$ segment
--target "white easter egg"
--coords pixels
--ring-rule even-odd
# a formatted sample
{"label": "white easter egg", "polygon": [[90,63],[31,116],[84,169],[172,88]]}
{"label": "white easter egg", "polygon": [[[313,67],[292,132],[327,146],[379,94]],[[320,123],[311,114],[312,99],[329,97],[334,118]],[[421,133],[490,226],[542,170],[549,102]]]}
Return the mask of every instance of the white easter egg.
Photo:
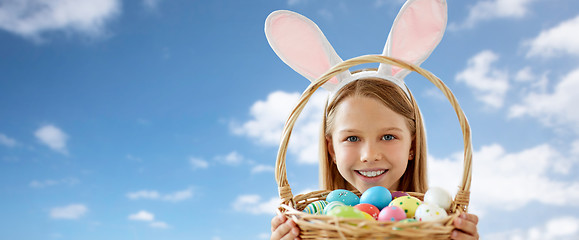
{"label": "white easter egg", "polygon": [[448,216],[445,210],[438,206],[433,204],[427,203],[422,203],[416,210],[415,215],[415,219],[419,221],[435,221],[444,218]]}
{"label": "white easter egg", "polygon": [[445,190],[439,187],[433,187],[428,189],[424,196],[424,202],[434,204],[446,210],[449,210],[452,202],[452,198],[450,194]]}

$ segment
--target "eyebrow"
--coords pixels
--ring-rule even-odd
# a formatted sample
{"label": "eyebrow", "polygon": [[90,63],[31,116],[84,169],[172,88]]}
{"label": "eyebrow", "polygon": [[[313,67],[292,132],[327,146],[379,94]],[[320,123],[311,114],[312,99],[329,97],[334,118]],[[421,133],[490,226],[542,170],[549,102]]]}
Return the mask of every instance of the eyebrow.
{"label": "eyebrow", "polygon": [[[380,132],[394,131],[399,132],[403,132],[403,130],[397,127],[389,127],[385,128],[379,129]],[[351,129],[348,128],[340,130],[339,129],[338,133],[356,133],[361,131],[356,129]]]}

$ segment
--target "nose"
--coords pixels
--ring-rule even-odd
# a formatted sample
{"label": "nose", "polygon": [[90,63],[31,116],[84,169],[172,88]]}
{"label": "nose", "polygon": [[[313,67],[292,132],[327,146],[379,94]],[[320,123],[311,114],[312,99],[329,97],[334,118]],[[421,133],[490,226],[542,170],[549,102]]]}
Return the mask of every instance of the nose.
{"label": "nose", "polygon": [[382,160],[384,156],[383,155],[376,144],[377,143],[367,142],[366,143],[362,149],[361,155],[361,159],[359,159],[363,162],[378,161]]}

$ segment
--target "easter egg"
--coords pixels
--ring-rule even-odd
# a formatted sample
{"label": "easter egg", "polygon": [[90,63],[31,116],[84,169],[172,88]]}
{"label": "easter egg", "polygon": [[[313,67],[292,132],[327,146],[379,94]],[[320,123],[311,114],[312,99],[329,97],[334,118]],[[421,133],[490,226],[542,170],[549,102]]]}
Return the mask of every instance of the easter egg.
{"label": "easter egg", "polygon": [[441,219],[442,219],[448,216],[445,210],[442,208],[434,204],[428,203],[424,202],[426,203],[421,204],[416,210],[415,215],[415,219],[419,221],[435,221]]}
{"label": "easter egg", "polygon": [[329,202],[340,201],[349,206],[354,206],[360,203],[360,199],[357,195],[350,191],[342,189],[338,189],[331,192],[327,195],[326,200],[327,201]]}
{"label": "easter egg", "polygon": [[330,211],[334,208],[340,206],[346,206],[343,202],[337,201],[333,201],[335,202],[330,202],[327,204],[323,210],[322,214],[327,215],[329,211]]}
{"label": "easter egg", "polygon": [[396,206],[401,208],[405,211],[407,218],[413,218],[415,214],[416,209],[421,203],[421,201],[417,198],[410,196],[403,196],[405,197],[400,197],[392,201],[389,205],[390,206]]}
{"label": "easter egg", "polygon": [[329,216],[333,216],[347,218],[351,218],[366,219],[366,217],[363,213],[363,212],[351,206],[337,206],[330,210],[327,214]]}
{"label": "easter egg", "polygon": [[[405,218],[407,219],[400,220],[399,223],[410,223],[417,222],[417,220],[413,218]],[[403,228],[399,227],[395,227],[392,229],[397,230],[402,230],[408,227],[406,226],[402,227]],[[418,228],[417,226],[413,226],[412,229],[416,229]]]}
{"label": "easter egg", "polygon": [[439,187],[432,187],[425,193],[424,198],[424,202],[434,204],[446,210],[449,210],[452,202],[452,198],[450,194],[445,190]]}
{"label": "easter egg", "polygon": [[379,216],[380,211],[378,208],[373,205],[366,203],[360,203],[360,204],[353,206],[361,211],[367,213],[374,219],[378,219],[378,214]]}
{"label": "easter egg", "polygon": [[379,209],[381,210],[382,209],[387,206],[391,202],[392,198],[392,196],[390,192],[387,188],[380,186],[375,186],[368,189],[361,195],[360,199],[360,203],[367,203],[373,205]]}
{"label": "easter egg", "polygon": [[318,200],[307,205],[305,209],[302,211],[311,214],[322,214],[323,210],[328,204],[328,202],[324,200]]}
{"label": "easter egg", "polygon": [[374,217],[367,213],[362,211],[363,214],[366,220],[368,220],[375,221],[376,219]]}
{"label": "easter egg", "polygon": [[409,196],[409,194],[405,192],[401,191],[394,191],[396,192],[392,192],[392,199],[395,199],[399,197],[405,196]]}
{"label": "easter egg", "polygon": [[406,214],[402,208],[395,206],[390,206],[383,208],[380,212],[378,219],[378,221],[387,222],[393,222],[402,220],[406,218]]}
{"label": "easter egg", "polygon": [[408,223],[417,222],[417,220],[413,218],[407,218],[402,220],[401,219],[400,223]]}

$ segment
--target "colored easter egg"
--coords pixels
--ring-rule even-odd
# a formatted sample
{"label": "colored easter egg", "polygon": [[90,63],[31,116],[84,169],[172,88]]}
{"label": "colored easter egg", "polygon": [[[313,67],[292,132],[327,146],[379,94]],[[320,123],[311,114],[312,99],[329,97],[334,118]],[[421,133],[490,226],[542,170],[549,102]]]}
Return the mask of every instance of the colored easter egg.
{"label": "colored easter egg", "polygon": [[360,203],[360,199],[357,195],[350,191],[342,189],[338,189],[331,192],[327,195],[326,200],[327,201],[329,202],[340,201],[349,206],[354,206]]}
{"label": "colored easter egg", "polygon": [[428,203],[424,202],[426,203],[421,204],[416,210],[415,215],[415,219],[419,221],[435,221],[441,219],[442,219],[448,216],[445,210],[442,208],[434,204]]}
{"label": "colored easter egg", "polygon": [[305,209],[302,211],[311,214],[322,214],[324,209],[328,204],[328,202],[324,200],[318,200],[307,205]]}
{"label": "colored easter egg", "polygon": [[393,200],[399,197],[405,196],[409,196],[409,194],[405,192],[401,191],[394,191],[396,192],[392,192],[392,198]]}
{"label": "colored easter egg", "polygon": [[439,187],[433,187],[428,189],[424,196],[424,202],[434,204],[446,210],[449,210],[452,202],[452,198],[450,194],[445,190]]}
{"label": "colored easter egg", "polygon": [[334,208],[338,206],[346,206],[343,202],[339,201],[335,201],[333,202],[329,202],[328,205],[327,204],[323,210],[322,214],[327,215],[327,213],[333,209]]}
{"label": "colored easter egg", "polygon": [[421,201],[417,198],[410,196],[403,196],[405,197],[400,197],[392,201],[389,205],[390,206],[396,206],[402,208],[405,212],[407,216],[407,218],[413,218],[415,214],[416,209],[421,203]]}
{"label": "colored easter egg", "polygon": [[362,211],[363,215],[364,215],[366,220],[376,221],[376,219],[374,217],[367,213]]}
{"label": "colored easter egg", "polygon": [[330,210],[327,214],[329,216],[333,216],[345,218],[351,218],[366,219],[366,217],[363,213],[363,212],[351,206],[337,206]]}
{"label": "colored easter egg", "polygon": [[360,199],[360,203],[367,203],[373,205],[379,209],[380,210],[387,206],[391,202],[392,198],[392,196],[390,192],[387,188],[380,186],[375,186],[368,189],[361,195]]}
{"label": "colored easter egg", "polygon": [[407,218],[405,211],[401,208],[396,206],[389,206],[382,209],[379,214],[378,221],[387,222],[392,222],[399,221]]}
{"label": "colored easter egg", "polygon": [[367,213],[375,219],[379,219],[378,218],[380,211],[378,208],[373,205],[366,203],[360,203],[360,204],[353,206],[361,211]]}
{"label": "colored easter egg", "polygon": [[[417,222],[417,220],[413,218],[405,218],[407,219],[400,220],[399,223],[410,223]],[[403,226],[405,227],[393,227],[394,230],[402,230],[406,228],[408,228],[408,226]],[[413,226],[412,229],[416,229],[418,228],[417,226]]]}
{"label": "colored easter egg", "polygon": [[408,223],[417,222],[417,220],[413,218],[407,218],[402,220],[401,219],[400,223]]}

